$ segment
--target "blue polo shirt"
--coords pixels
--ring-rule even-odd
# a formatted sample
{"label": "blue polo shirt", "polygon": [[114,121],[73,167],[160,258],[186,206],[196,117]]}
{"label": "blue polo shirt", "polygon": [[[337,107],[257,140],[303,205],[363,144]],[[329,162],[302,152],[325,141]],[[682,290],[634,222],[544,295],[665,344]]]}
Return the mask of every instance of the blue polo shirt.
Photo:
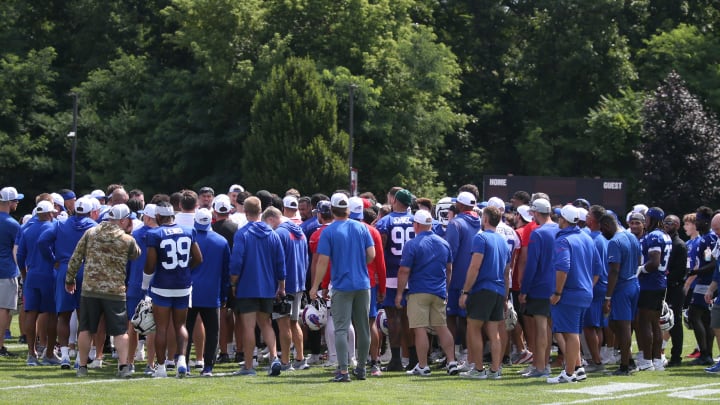
{"label": "blue polo shirt", "polygon": [[366,249],[375,245],[365,224],[354,220],[336,220],[325,228],[320,236],[317,253],[330,257],[331,267],[331,277],[332,289],[340,291],[353,291],[369,289],[370,283],[366,260]]}
{"label": "blue polo shirt", "polygon": [[501,295],[505,296],[506,285],[504,275],[504,270],[510,261],[511,253],[505,238],[494,231],[488,230],[475,235],[471,250],[474,255],[476,253],[483,254],[483,258],[476,281],[473,285],[471,291],[473,293],[483,290],[489,290]]}
{"label": "blue polo shirt", "polygon": [[618,280],[616,284],[615,291],[622,290],[633,284],[638,284],[637,275],[637,269],[640,261],[641,253],[641,248],[639,242],[636,237],[628,232],[622,231],[618,231],[611,239],[608,243],[608,263],[619,263],[619,271]]}
{"label": "blue polo shirt", "polygon": [[221,302],[225,301],[229,285],[229,268],[230,250],[228,242],[224,237],[212,230],[196,230],[196,240],[203,257],[203,262],[191,271],[192,285],[192,307],[201,308],[220,308]]}
{"label": "blue polo shirt", "polygon": [[596,301],[604,300],[607,290],[608,267],[607,252],[608,244],[609,240],[605,239],[600,231],[591,231],[589,233],[599,254],[600,266],[594,266],[594,270],[593,277],[598,276],[598,280],[593,289],[593,300]]}
{"label": "blue polo shirt", "polygon": [[480,220],[476,213],[471,211],[466,211],[459,214],[449,222],[445,232],[445,239],[450,246],[453,259],[453,267],[450,284],[450,288],[458,290],[462,289],[466,278],[467,272],[471,259],[471,249],[475,235],[480,231],[481,225]]}
{"label": "blue polo shirt", "polygon": [[16,278],[19,274],[18,267],[13,256],[13,248],[16,236],[20,228],[19,223],[11,216],[8,213],[0,212],[0,279],[11,278]]}
{"label": "blue polo shirt", "polygon": [[527,260],[521,287],[521,293],[526,295],[531,298],[542,299],[549,299],[555,289],[555,269],[553,266],[553,249],[555,237],[559,230],[558,224],[550,222],[536,228],[531,234],[527,254]]}
{"label": "blue polo shirt", "polygon": [[560,230],[556,236],[553,255],[553,265],[556,270],[568,274],[563,289],[560,304],[586,308],[591,305],[593,298],[593,286],[592,277],[596,267],[601,265],[598,253],[593,241],[587,233],[583,232],[575,224]]}
{"label": "blue polo shirt", "polygon": [[443,239],[431,231],[426,231],[417,235],[405,245],[400,265],[410,268],[410,272],[408,280],[408,289],[410,294],[421,293],[433,294],[445,299],[447,294],[447,264],[453,262],[449,244]]}

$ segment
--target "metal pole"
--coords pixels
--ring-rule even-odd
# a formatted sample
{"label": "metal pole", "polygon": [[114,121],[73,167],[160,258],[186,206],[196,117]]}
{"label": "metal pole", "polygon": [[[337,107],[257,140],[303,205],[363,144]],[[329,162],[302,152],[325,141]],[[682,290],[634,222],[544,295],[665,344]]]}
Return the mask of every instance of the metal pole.
{"label": "metal pole", "polygon": [[72,93],[70,94],[73,98],[73,127],[72,131],[73,135],[71,153],[71,176],[70,189],[75,191],[75,167],[76,157],[77,135],[78,104],[78,93]]}
{"label": "metal pole", "polygon": [[349,153],[349,168],[350,190],[352,190],[352,181],[353,159],[353,149],[354,127],[354,91],[358,86],[352,83],[349,87]]}

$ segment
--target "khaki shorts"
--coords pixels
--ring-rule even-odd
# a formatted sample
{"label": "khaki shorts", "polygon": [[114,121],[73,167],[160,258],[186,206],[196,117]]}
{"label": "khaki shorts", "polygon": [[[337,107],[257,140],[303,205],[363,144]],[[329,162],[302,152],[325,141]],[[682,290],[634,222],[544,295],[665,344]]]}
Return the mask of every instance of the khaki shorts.
{"label": "khaki shorts", "polygon": [[446,326],[446,305],[445,300],[436,295],[425,293],[417,293],[415,294],[409,294],[407,298],[407,314],[410,328],[416,328],[432,326]]}

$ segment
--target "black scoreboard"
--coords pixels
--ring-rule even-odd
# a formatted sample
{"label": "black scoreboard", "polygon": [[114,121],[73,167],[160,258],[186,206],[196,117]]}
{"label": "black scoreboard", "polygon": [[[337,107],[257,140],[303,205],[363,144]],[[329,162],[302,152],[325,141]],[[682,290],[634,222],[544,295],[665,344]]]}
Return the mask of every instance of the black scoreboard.
{"label": "black scoreboard", "polygon": [[592,204],[598,204],[614,211],[622,218],[626,212],[626,182],[620,179],[581,178],[534,176],[507,176],[485,175],[483,179],[483,201],[496,196],[508,202],[516,191],[522,190],[531,194],[537,192],[543,192],[549,195],[552,205],[562,205],[573,202],[576,198],[584,198]]}

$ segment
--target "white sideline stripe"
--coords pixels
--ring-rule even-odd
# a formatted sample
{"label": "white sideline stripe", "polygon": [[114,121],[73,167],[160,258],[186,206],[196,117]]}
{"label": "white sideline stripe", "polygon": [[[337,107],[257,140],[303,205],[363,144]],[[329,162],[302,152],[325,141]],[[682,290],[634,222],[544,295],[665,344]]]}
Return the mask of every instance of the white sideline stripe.
{"label": "white sideline stripe", "polygon": [[589,398],[565,402],[559,402],[551,403],[552,405],[567,404],[573,404],[586,403],[600,401],[605,401],[628,398],[651,394],[652,395],[662,393],[680,392],[716,386],[720,386],[720,383],[712,383],[710,384],[705,384],[701,385],[668,389],[651,391],[642,391],[619,395],[615,395],[593,398]]}
{"label": "white sideline stripe", "polygon": [[147,378],[139,378],[135,379],[104,379],[87,381],[77,382],[55,383],[38,384],[28,385],[13,386],[5,387],[0,387],[0,391],[9,390],[21,389],[34,388],[40,388],[58,386],[67,386],[84,385],[102,383],[122,382],[139,381],[145,381],[150,380]]}
{"label": "white sideline stripe", "polygon": [[566,389],[553,392],[564,393],[575,393],[593,395],[608,395],[623,391],[630,391],[658,387],[658,384],[638,383],[616,383],[618,384],[605,385],[588,387],[573,389]]}

